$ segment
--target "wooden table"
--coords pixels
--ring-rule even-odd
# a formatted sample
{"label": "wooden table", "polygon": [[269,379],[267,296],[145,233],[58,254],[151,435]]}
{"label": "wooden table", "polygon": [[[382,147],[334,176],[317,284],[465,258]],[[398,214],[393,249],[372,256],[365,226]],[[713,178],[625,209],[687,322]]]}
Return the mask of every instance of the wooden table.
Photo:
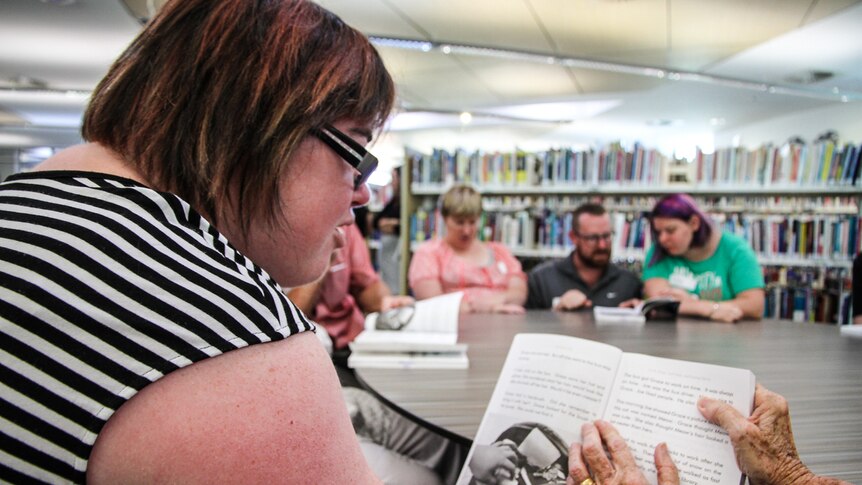
{"label": "wooden table", "polygon": [[643,327],[596,326],[589,312],[564,313],[547,311],[529,311],[524,315],[465,315],[460,318],[459,341],[469,343],[470,369],[451,370],[357,369],[358,378],[373,392],[409,415],[462,441],[473,440],[514,335],[523,332],[563,334],[605,342],[625,351],[751,369],[762,384],[788,398],[797,447],[804,462],[815,472],[862,484],[862,340],[842,337],[837,326],[817,324],[799,324],[783,321],[743,322],[733,325],[683,319],[675,323],[649,323]]}

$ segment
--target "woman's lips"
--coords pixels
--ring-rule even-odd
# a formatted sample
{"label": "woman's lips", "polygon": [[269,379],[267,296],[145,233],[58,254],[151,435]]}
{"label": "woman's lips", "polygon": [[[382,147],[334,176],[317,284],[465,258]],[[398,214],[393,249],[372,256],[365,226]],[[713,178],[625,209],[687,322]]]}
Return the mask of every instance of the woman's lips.
{"label": "woman's lips", "polygon": [[337,227],[334,233],[334,237],[333,237],[336,249],[344,247],[346,244],[346,239],[344,229]]}

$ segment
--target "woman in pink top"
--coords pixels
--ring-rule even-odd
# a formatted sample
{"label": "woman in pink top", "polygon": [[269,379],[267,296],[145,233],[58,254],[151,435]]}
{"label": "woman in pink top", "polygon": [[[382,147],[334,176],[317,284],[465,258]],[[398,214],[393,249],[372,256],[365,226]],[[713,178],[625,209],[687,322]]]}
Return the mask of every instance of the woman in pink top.
{"label": "woman in pink top", "polygon": [[441,238],[424,243],[415,252],[409,268],[409,283],[416,298],[421,300],[446,293],[464,291],[461,310],[465,312],[523,313],[527,294],[526,277],[519,262],[504,245],[494,242],[482,242],[477,239],[478,221],[482,211],[480,194],[470,186],[456,185],[446,192],[440,199],[441,211],[445,225],[445,235]]}

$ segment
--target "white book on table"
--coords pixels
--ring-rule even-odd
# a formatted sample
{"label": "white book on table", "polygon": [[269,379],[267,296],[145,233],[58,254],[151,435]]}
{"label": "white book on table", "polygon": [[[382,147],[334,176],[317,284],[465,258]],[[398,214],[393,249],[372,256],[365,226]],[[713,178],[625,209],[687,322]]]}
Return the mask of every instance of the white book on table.
{"label": "white book on table", "polygon": [[399,368],[466,368],[468,364],[466,352],[467,344],[457,342],[460,303],[463,293],[458,292],[418,301],[413,306],[397,308],[383,314],[373,313],[367,316],[364,329],[350,345],[351,353],[347,365],[352,368],[386,367]]}

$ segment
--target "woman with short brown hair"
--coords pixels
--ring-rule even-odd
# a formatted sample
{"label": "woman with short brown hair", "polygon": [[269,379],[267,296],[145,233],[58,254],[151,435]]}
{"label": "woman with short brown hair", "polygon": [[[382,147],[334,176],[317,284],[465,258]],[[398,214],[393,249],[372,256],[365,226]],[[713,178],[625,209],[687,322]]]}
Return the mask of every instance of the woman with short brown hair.
{"label": "woman with short brown hair", "polygon": [[313,281],[327,267],[332,251],[345,244],[339,228],[353,223],[352,207],[366,204],[370,195],[364,183],[377,161],[364,148],[389,114],[394,101],[394,84],[369,40],[311,1],[177,0],[168,3],[121,56],[94,93],[82,127],[86,143],[63,150],[31,172],[10,177],[0,187],[0,341],[7,343],[0,356],[5,406],[0,406],[3,439],[1,481],[92,482],[372,483],[376,481],[358,446],[332,365],[311,330],[315,327],[283,294],[283,288]]}

